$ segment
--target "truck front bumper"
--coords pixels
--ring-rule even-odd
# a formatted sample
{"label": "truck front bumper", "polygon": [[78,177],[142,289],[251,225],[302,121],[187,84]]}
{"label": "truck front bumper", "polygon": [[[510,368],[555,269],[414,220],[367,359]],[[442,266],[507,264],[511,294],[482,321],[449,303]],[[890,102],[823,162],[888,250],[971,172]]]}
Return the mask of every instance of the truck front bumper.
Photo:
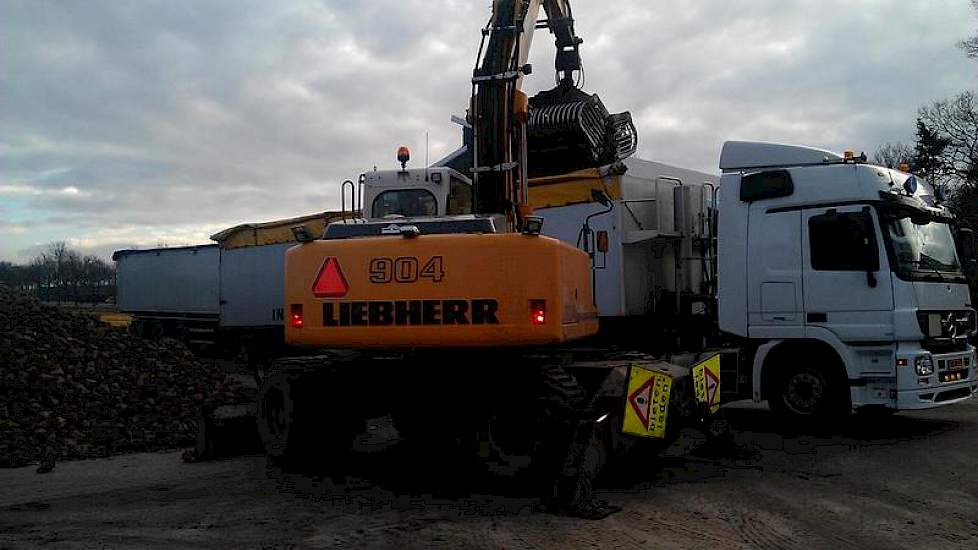
{"label": "truck front bumper", "polygon": [[[927,409],[956,403],[975,396],[978,392],[978,367],[974,347],[965,352],[931,355],[935,371],[927,376],[918,376],[914,369],[915,359],[919,354],[907,355],[908,366],[899,368],[898,378],[900,388],[897,392],[896,408],[902,410]],[[964,364],[964,368],[960,368],[961,360]],[[957,368],[951,367],[958,361]]]}

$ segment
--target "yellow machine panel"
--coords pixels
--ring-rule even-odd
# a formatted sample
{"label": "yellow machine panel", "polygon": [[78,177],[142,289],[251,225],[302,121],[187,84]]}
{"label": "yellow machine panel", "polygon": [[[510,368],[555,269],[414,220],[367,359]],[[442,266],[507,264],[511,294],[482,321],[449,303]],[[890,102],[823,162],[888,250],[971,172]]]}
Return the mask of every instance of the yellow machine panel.
{"label": "yellow machine panel", "polygon": [[593,202],[592,190],[604,192],[611,200],[621,199],[621,175],[609,173],[603,169],[591,168],[560,175],[533,178],[529,180],[529,204],[535,209],[549,208]]}
{"label": "yellow machine panel", "polygon": [[549,237],[514,234],[452,234],[409,237],[398,236],[311,241],[288,250],[286,257],[286,339],[290,344],[334,348],[508,347],[560,343],[596,334],[599,325],[592,294],[590,262],[585,253]]}
{"label": "yellow machine panel", "polygon": [[334,211],[325,212],[287,219],[261,223],[251,223],[239,225],[222,231],[212,235],[211,239],[219,243],[222,248],[227,250],[252,246],[259,246],[292,242],[296,240],[290,228],[296,225],[305,225],[314,235],[321,235],[328,224],[343,217],[343,213]]}

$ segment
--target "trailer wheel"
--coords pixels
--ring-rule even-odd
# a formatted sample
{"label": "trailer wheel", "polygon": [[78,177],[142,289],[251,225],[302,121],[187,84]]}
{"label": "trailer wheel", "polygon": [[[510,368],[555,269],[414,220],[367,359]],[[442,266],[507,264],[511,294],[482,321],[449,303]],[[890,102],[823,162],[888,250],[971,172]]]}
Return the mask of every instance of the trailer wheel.
{"label": "trailer wheel", "polygon": [[133,318],[128,326],[128,330],[129,334],[135,337],[142,338],[146,336],[144,334],[145,330],[145,323],[143,319],[137,318]]}
{"label": "trailer wheel", "polygon": [[156,319],[147,321],[143,329],[143,336],[152,340],[161,340],[165,335],[165,330],[162,322]]}
{"label": "trailer wheel", "polygon": [[849,408],[849,400],[846,391],[845,380],[833,372],[831,363],[820,365],[805,362],[777,367],[782,371],[771,378],[773,385],[768,396],[770,408],[778,417],[804,426],[813,424],[817,422],[835,419],[845,415]]}

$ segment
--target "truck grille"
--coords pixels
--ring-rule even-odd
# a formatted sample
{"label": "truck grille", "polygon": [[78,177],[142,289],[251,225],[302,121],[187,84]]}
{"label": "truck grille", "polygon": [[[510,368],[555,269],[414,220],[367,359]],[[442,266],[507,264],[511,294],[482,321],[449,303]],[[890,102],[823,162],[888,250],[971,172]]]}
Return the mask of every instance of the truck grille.
{"label": "truck grille", "polygon": [[972,392],[971,389],[966,387],[956,389],[938,393],[936,398],[934,400],[935,403],[945,402],[951,400],[963,398],[970,396]]}

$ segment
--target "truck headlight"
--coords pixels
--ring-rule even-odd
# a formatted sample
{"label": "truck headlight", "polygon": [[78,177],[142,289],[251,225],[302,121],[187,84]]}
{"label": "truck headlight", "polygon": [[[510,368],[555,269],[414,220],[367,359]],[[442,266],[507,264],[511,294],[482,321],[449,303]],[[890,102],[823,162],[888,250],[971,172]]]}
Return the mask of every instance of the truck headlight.
{"label": "truck headlight", "polygon": [[934,373],[933,361],[931,355],[924,355],[916,358],[914,363],[916,372],[918,376],[928,376]]}

